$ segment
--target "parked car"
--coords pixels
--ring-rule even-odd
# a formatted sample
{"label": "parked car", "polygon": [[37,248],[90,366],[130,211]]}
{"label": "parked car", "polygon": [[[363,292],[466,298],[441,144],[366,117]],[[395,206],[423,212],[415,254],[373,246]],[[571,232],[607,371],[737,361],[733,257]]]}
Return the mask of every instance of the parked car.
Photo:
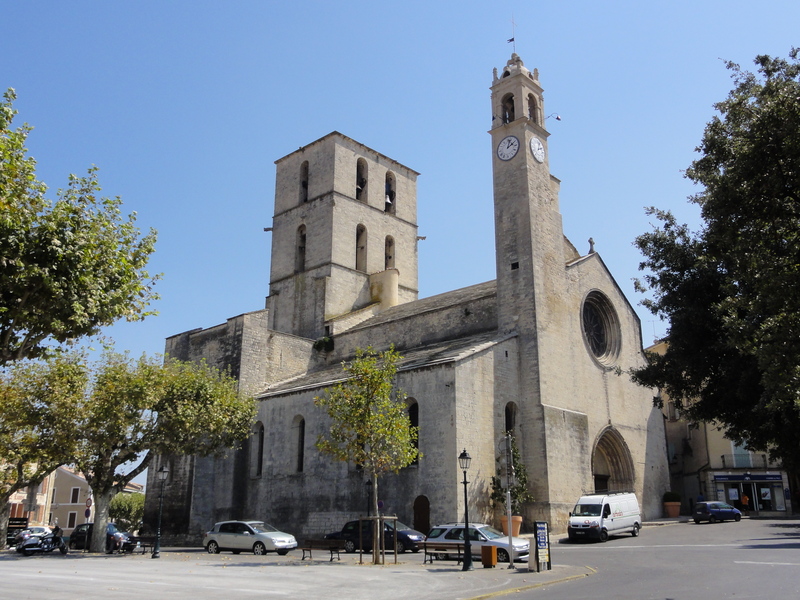
{"label": "parked car", "polygon": [[216,523],[212,529],[204,535],[203,545],[208,553],[215,554],[222,550],[231,551],[235,554],[245,551],[251,551],[257,555],[262,555],[268,552],[276,552],[280,555],[285,555],[292,549],[297,547],[297,542],[294,536],[280,531],[276,528],[262,521],[226,521]]}
{"label": "parked car", "polygon": [[580,497],[572,511],[569,513],[568,536],[570,540],[595,539],[604,542],[608,540],[609,536],[622,533],[629,533],[634,537],[638,535],[641,528],[641,516],[637,498],[634,493],[622,492],[610,494],[592,494]]}
{"label": "parked car", "polygon": [[[470,533],[471,551],[474,556],[480,557],[482,546],[497,546],[497,562],[508,562],[508,536],[486,524],[470,524]],[[434,527],[427,536],[426,541],[445,541],[456,542],[464,540],[464,523],[451,523]],[[530,548],[529,540],[522,538],[512,537],[512,543],[515,561],[528,559]],[[440,559],[447,558],[448,555],[441,555]]]}
{"label": "parked car", "polygon": [[51,527],[41,526],[33,526],[17,532],[11,544],[9,545],[18,546],[30,537],[41,537],[52,532]]}
{"label": "parked car", "polygon": [[[402,553],[407,551],[419,552],[420,548],[419,544],[425,539],[425,535],[398,521],[387,519],[384,523],[384,531],[385,549],[394,550],[395,537],[394,530],[397,529],[397,552]],[[326,534],[325,539],[337,539],[344,540],[344,547],[346,552],[356,552],[359,548],[359,539],[363,550],[371,550],[373,543],[373,520],[361,520],[361,534],[359,538],[359,521],[351,521],[345,524],[341,531]]]}
{"label": "parked car", "polygon": [[[105,553],[111,553],[124,550],[126,546],[130,546],[130,539],[127,533],[119,531],[114,523],[107,523]],[[86,523],[76,526],[69,536],[69,549],[86,549],[91,542],[91,538],[93,529],[93,523]]]}
{"label": "parked car", "polygon": [[716,502],[698,502],[695,507],[694,512],[694,521],[697,525],[702,521],[708,521],[712,523],[719,521],[730,520],[741,521],[741,512],[737,509],[727,503],[715,501]]}

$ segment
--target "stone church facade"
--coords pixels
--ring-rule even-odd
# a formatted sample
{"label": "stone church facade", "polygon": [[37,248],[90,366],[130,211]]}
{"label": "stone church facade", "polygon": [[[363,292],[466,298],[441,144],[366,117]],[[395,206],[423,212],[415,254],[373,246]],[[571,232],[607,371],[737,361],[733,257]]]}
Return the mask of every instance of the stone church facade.
{"label": "stone church facade", "polygon": [[[529,71],[516,53],[492,80],[492,139],[497,280],[418,300],[416,172],[336,131],[276,161],[277,169],[270,280],[267,308],[235,317],[215,327],[184,332],[166,340],[168,355],[230,368],[243,389],[257,396],[259,409],[250,440],[224,457],[161,456],[149,471],[148,490],[160,489],[154,477],[160,464],[168,464],[171,474],[164,487],[164,536],[176,542],[195,543],[216,520],[262,518],[299,537],[321,535],[366,512],[365,476],[356,465],[337,462],[317,451],[313,443],[331,424],[312,400],[342,376],[341,364],[367,345],[381,351],[394,344],[402,356],[396,385],[407,393],[410,420],[419,427],[419,446],[424,458],[396,474],[380,478],[379,496],[384,511],[419,529],[464,518],[464,497],[457,457],[465,447],[472,456],[468,492],[471,521],[497,522],[489,501],[491,476],[496,473],[503,432],[513,430],[535,499],[524,508],[525,523],[546,519],[554,531],[564,530],[568,511],[582,492],[590,490],[634,490],[648,519],[661,516],[661,495],[669,486],[663,417],[652,405],[652,391],[635,386],[621,371],[643,364],[640,321],[597,252],[582,254],[564,237],[559,206],[559,180],[550,174],[542,89],[537,70]],[[153,523],[158,504],[158,494],[149,494],[146,521]]]}

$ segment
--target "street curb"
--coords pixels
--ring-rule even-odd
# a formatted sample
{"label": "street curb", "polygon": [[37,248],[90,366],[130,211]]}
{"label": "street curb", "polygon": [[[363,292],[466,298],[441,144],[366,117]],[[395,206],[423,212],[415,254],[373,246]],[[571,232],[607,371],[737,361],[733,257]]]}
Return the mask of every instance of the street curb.
{"label": "street curb", "polygon": [[542,582],[519,587],[511,588],[477,596],[471,598],[468,600],[485,600],[513,593],[518,593],[547,586],[584,578],[596,574],[597,570],[588,566],[584,567],[590,571],[581,574],[573,575],[550,581]]}

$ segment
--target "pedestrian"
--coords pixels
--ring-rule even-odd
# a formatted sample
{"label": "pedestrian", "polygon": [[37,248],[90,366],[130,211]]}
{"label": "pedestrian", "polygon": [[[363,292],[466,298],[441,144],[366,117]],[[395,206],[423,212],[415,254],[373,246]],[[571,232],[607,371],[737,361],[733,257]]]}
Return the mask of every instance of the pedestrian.
{"label": "pedestrian", "polygon": [[747,515],[749,510],[749,496],[745,493],[743,493],[742,498],[742,505],[745,512],[745,515]]}

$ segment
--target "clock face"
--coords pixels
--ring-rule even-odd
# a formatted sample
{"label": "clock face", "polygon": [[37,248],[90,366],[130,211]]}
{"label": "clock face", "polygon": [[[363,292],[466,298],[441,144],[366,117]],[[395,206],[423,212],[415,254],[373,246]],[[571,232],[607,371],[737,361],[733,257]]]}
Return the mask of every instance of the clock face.
{"label": "clock face", "polygon": [[498,144],[497,151],[497,156],[502,160],[507,161],[513,158],[518,152],[520,145],[518,138],[514,136],[507,136]]}
{"label": "clock face", "polygon": [[541,141],[536,137],[532,137],[530,143],[531,151],[534,157],[538,162],[543,163],[545,155],[545,150],[543,145]]}

